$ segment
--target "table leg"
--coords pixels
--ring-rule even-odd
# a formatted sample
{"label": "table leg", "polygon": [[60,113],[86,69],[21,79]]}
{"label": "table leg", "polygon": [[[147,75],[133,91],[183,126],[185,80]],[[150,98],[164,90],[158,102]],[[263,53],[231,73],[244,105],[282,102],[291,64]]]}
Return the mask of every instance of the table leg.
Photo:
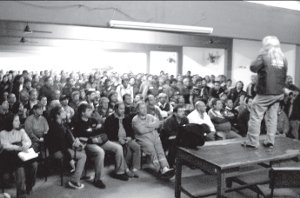
{"label": "table leg", "polygon": [[176,168],[175,183],[175,198],[180,198],[181,196],[181,184],[182,168],[182,164],[181,159],[180,161],[177,157],[176,162]]}
{"label": "table leg", "polygon": [[218,184],[217,189],[217,198],[224,198],[225,196],[224,197],[226,185],[226,180],[224,175],[219,169],[218,173],[217,184]]}

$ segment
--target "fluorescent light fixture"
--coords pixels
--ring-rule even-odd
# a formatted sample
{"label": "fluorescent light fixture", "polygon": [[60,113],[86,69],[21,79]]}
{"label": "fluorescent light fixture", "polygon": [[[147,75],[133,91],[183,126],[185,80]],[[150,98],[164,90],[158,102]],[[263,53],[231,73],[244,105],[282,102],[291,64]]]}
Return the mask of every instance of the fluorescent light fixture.
{"label": "fluorescent light fixture", "polygon": [[287,9],[300,11],[300,2],[298,1],[246,1],[251,3],[262,4],[268,6],[278,7],[279,8],[283,8]]}
{"label": "fluorescent light fixture", "polygon": [[136,29],[143,30],[156,30],[161,31],[178,32],[197,33],[210,34],[213,32],[213,28],[211,27],[200,27],[196,26],[178,25],[168,24],[154,23],[136,22],[126,21],[110,20],[109,23],[109,27],[116,28]]}

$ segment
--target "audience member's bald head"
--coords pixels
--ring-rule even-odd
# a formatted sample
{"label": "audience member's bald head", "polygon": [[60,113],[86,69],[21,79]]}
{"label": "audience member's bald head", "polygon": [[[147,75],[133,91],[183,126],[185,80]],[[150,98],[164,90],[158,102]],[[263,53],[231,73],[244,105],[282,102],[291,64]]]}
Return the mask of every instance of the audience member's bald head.
{"label": "audience member's bald head", "polygon": [[206,112],[206,106],[204,102],[200,100],[195,103],[195,108],[198,112],[202,113]]}

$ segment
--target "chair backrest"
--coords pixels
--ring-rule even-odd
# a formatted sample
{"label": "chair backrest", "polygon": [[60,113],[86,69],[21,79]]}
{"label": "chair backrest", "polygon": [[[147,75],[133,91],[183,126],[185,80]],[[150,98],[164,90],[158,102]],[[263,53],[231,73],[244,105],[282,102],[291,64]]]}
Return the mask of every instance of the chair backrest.
{"label": "chair backrest", "polygon": [[269,173],[270,181],[270,188],[287,188],[300,187],[300,167],[272,167]]}

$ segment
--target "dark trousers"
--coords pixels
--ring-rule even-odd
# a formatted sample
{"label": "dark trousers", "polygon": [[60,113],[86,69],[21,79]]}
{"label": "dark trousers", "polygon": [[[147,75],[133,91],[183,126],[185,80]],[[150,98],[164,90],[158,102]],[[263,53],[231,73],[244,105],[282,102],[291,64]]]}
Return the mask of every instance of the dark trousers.
{"label": "dark trousers", "polygon": [[27,197],[26,196],[26,192],[30,192],[35,184],[36,178],[37,169],[38,163],[34,160],[36,159],[30,160],[25,162],[21,161],[17,154],[18,154],[18,152],[12,151],[4,151],[1,155],[1,169],[5,171],[12,172],[14,172],[14,174],[16,178],[17,198]]}

